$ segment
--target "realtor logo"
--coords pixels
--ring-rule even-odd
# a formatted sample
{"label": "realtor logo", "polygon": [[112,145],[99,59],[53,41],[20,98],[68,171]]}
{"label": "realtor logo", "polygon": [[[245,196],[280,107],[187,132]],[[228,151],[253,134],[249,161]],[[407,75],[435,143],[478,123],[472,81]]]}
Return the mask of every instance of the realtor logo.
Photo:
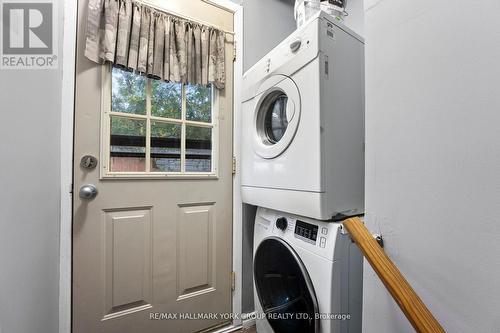
{"label": "realtor logo", "polygon": [[32,0],[29,2],[17,0],[0,0],[1,7],[2,29],[1,37],[2,41],[1,59],[0,68],[5,69],[45,69],[57,67],[57,57],[56,53],[57,47],[55,19],[55,0]]}

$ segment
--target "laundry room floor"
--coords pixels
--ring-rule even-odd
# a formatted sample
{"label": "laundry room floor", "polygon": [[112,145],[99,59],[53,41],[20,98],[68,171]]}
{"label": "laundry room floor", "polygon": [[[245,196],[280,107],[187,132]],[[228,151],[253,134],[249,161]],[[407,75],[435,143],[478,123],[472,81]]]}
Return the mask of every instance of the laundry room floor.
{"label": "laundry room floor", "polygon": [[235,332],[236,333],[256,333],[256,328],[257,327],[253,326],[252,327],[240,330]]}

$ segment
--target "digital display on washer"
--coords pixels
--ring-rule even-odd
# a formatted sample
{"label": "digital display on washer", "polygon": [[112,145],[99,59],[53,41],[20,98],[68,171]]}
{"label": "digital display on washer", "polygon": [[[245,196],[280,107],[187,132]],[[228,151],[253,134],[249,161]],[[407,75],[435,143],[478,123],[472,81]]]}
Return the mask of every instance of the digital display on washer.
{"label": "digital display on washer", "polygon": [[305,238],[313,242],[314,243],[316,242],[318,230],[318,226],[314,225],[298,220],[296,221],[295,230],[295,235]]}

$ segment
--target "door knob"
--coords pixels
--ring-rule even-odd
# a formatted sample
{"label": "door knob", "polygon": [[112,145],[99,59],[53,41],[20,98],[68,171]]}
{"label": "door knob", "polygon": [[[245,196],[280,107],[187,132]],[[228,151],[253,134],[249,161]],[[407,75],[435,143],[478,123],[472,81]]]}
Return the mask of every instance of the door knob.
{"label": "door knob", "polygon": [[98,191],[95,185],[91,184],[86,184],[81,187],[79,191],[79,196],[81,199],[90,200],[94,199],[97,196],[98,192]]}

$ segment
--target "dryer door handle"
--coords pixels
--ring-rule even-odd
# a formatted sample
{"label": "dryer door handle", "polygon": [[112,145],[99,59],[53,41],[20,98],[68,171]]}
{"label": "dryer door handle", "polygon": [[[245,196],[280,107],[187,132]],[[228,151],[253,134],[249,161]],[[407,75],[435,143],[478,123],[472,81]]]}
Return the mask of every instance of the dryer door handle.
{"label": "dryer door handle", "polygon": [[290,48],[293,53],[297,52],[300,49],[301,45],[301,40],[296,40],[290,44]]}

